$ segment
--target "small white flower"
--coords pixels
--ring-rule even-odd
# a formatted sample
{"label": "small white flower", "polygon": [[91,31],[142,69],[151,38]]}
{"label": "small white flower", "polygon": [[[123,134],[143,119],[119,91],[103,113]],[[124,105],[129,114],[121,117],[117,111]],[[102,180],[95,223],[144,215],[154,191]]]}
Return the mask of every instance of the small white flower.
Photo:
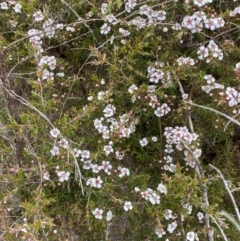
{"label": "small white flower", "polygon": [[183,95],[182,93],[182,97],[185,101],[188,97],[188,94],[184,93]]}
{"label": "small white flower", "polygon": [[150,195],[149,200],[153,205],[161,203],[160,202],[160,196],[154,192]]}
{"label": "small white flower", "polygon": [[65,149],[69,148],[68,147],[68,141],[67,140],[63,138],[64,139],[62,139],[58,142],[61,147]]}
{"label": "small white flower", "polygon": [[157,140],[157,137],[154,136],[150,139],[154,142],[157,142],[158,138]]}
{"label": "small white flower", "polygon": [[166,185],[164,185],[161,183],[160,183],[157,188],[158,191],[162,193],[167,194],[167,188],[164,186]]}
{"label": "small white flower", "polygon": [[134,189],[135,192],[140,192],[141,191],[140,188],[136,187]]}
{"label": "small white flower", "polygon": [[168,220],[174,217],[172,215],[172,210],[168,209],[167,209],[164,214],[165,219]]}
{"label": "small white flower", "polygon": [[44,18],[44,17],[41,11],[38,11],[34,13],[33,16],[35,21],[38,22],[42,21]]}
{"label": "small white flower", "polygon": [[73,153],[74,157],[79,157],[79,155],[83,152],[79,149],[75,148],[74,150],[73,148]]}
{"label": "small white flower", "polygon": [[90,158],[90,152],[87,150],[82,150],[81,157],[84,159],[86,159]]}
{"label": "small white flower", "polygon": [[43,173],[43,179],[48,180],[50,180],[50,175],[48,171],[47,171]]}
{"label": "small white flower", "polygon": [[172,232],[176,229],[177,225],[177,222],[175,221],[173,222],[168,224],[168,228],[167,229],[169,233],[174,233]]}
{"label": "small white flower", "polygon": [[200,222],[204,217],[204,214],[202,212],[198,212],[197,215],[197,216]]}
{"label": "small white flower", "polygon": [[118,168],[120,171],[119,177],[121,178],[125,176],[129,176],[130,174],[130,173],[129,169],[124,167],[122,168],[123,167],[118,167]]}
{"label": "small white flower", "polygon": [[161,237],[167,233],[163,230],[162,225],[160,225],[156,228],[155,233],[157,234],[158,238],[163,238]]}
{"label": "small white flower", "polygon": [[8,7],[7,2],[3,2],[1,3],[0,4],[0,9],[4,10],[8,10]]}
{"label": "small white flower", "polygon": [[75,28],[68,26],[66,27],[66,31],[74,32],[75,30]]}
{"label": "small white flower", "polygon": [[106,13],[108,5],[107,3],[102,3],[101,9],[101,13],[104,14]]}
{"label": "small white flower", "polygon": [[14,7],[13,6],[13,10],[16,12],[14,13],[21,13],[21,10],[22,6],[20,4],[16,3]]}
{"label": "small white flower", "polygon": [[105,24],[101,27],[100,33],[101,31],[101,34],[108,34],[110,32],[111,28],[107,23],[103,23]]}
{"label": "small white flower", "polygon": [[101,179],[99,175],[97,178],[91,178],[87,180],[86,185],[92,187],[101,188],[102,186],[103,181]]}
{"label": "small white flower", "polygon": [[103,113],[104,111],[104,116],[106,117],[110,117],[114,115],[116,111],[116,109],[113,105],[109,104],[104,108]]}
{"label": "small white flower", "polygon": [[148,142],[146,138],[144,138],[139,141],[139,142],[141,146],[145,146],[149,143]]}
{"label": "small white flower", "polygon": [[96,219],[100,219],[101,221],[102,217],[103,211],[104,210],[97,208],[96,209],[92,211],[92,213],[95,217]]}
{"label": "small white flower", "polygon": [[59,148],[57,146],[53,146],[53,147],[50,151],[53,157],[54,156],[58,156],[60,153]]}
{"label": "small white flower", "polygon": [[89,96],[87,99],[89,100],[87,101],[92,101],[93,100],[93,96]]}
{"label": "small white flower", "polygon": [[195,233],[192,231],[191,231],[187,233],[186,239],[189,241],[194,241],[195,239]]}
{"label": "small white flower", "polygon": [[130,201],[125,201],[124,206],[125,207],[123,207],[125,211],[126,211],[132,210],[133,207]]}
{"label": "small white flower", "polygon": [[64,77],[66,75],[62,72],[60,72],[56,74],[58,77]]}
{"label": "small white flower", "polygon": [[112,154],[114,150],[113,149],[111,145],[106,145],[105,147],[104,145],[104,150],[106,155],[108,156],[112,151]]}
{"label": "small white flower", "polygon": [[66,171],[68,172],[62,171],[58,171],[57,174],[59,178],[59,181],[62,182],[67,181],[69,179],[70,173],[71,172]]}
{"label": "small white flower", "polygon": [[57,137],[60,133],[59,129],[55,128],[51,130],[50,133],[52,137],[57,138]]}
{"label": "small white flower", "polygon": [[132,85],[128,88],[128,92],[131,94],[138,89],[136,85],[132,84],[134,85]]}
{"label": "small white flower", "polygon": [[165,26],[163,29],[163,32],[167,32],[168,30],[167,26],[166,28]]}
{"label": "small white flower", "polygon": [[187,203],[182,206],[186,209],[188,214],[190,215],[192,212],[192,210],[193,206],[191,204]]}

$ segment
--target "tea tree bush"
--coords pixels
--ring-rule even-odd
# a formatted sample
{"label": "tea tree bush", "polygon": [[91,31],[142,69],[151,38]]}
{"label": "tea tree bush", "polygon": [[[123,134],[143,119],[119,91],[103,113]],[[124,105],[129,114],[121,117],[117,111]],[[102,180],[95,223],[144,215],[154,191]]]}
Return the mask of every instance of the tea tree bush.
{"label": "tea tree bush", "polygon": [[63,0],[51,1],[5,1],[0,2],[0,56],[1,110],[0,121],[1,173],[0,180],[1,240],[105,240],[118,241],[143,240],[188,241],[209,240],[238,240],[240,227],[239,198],[239,145],[240,61],[239,22],[240,8],[239,1],[190,0],[150,1],[133,0],[101,1],[67,1]]}

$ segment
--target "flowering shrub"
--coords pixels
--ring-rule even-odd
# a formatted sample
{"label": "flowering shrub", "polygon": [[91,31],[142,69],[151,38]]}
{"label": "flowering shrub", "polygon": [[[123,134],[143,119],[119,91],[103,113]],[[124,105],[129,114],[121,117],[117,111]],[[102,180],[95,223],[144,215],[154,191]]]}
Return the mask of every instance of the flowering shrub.
{"label": "flowering shrub", "polygon": [[240,64],[239,21],[240,7],[238,1],[185,0],[155,1],[130,0],[104,1],[22,1],[5,0],[0,3],[0,49],[1,117],[0,207],[2,215],[0,239],[9,240],[185,240],[193,241],[204,240],[237,240],[239,236],[240,215],[237,204],[239,200],[239,174],[238,167],[239,151]]}

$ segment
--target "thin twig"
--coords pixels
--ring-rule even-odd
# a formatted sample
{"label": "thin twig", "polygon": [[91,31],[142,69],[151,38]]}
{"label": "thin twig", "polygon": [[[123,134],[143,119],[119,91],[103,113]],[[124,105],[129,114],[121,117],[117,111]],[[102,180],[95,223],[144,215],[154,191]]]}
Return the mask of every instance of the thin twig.
{"label": "thin twig", "polygon": [[210,107],[199,105],[188,101],[184,101],[184,102],[193,106],[199,107],[200,108],[205,109],[220,115],[224,117],[234,123],[238,125],[239,126],[240,126],[240,122],[239,122],[233,118],[224,113],[214,109]]}
{"label": "thin twig", "polygon": [[229,241],[226,236],[223,230],[217,221],[214,217],[210,215],[211,218],[215,224],[216,224],[220,231],[225,241]]}
{"label": "thin twig", "polygon": [[236,215],[237,215],[237,217],[239,225],[240,225],[240,213],[238,207],[236,203],[236,201],[227,183],[227,182],[224,177],[221,171],[216,167],[211,164],[208,165],[217,172],[220,176],[224,184],[225,188],[227,191],[230,197],[234,207]]}
{"label": "thin twig", "polygon": [[[183,142],[182,143],[187,151],[190,152],[194,159],[196,163],[197,169],[196,167],[196,171],[198,175],[198,177],[202,191],[203,199],[204,204],[205,202],[206,207],[209,207],[208,192],[206,184],[201,181],[201,177],[202,179],[204,176],[204,172],[202,168],[199,160],[190,148]],[[208,239],[209,241],[213,241],[213,230],[210,225],[209,214],[205,212],[205,224],[207,231]]]}

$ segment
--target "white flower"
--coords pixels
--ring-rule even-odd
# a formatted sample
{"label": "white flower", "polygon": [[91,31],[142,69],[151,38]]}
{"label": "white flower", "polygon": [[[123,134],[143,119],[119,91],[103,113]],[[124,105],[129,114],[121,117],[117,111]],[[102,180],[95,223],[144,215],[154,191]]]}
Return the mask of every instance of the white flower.
{"label": "white flower", "polygon": [[57,174],[59,178],[59,181],[62,182],[67,181],[69,179],[70,173],[71,172],[59,171],[58,170]]}
{"label": "white flower", "polygon": [[125,211],[126,211],[132,210],[133,207],[130,201],[125,201],[124,206],[125,207],[123,207]]}
{"label": "white flower", "polygon": [[65,76],[63,72],[60,72],[56,74],[58,77],[64,77]]}
{"label": "white flower", "polygon": [[117,150],[115,153],[116,157],[116,159],[121,160],[123,159],[124,155],[125,154],[120,154],[119,150],[118,152]]}
{"label": "white flower", "polygon": [[73,148],[73,153],[74,157],[79,157],[79,155],[83,152],[79,149],[75,148],[74,150]]}
{"label": "white flower", "polygon": [[87,170],[91,169],[91,161],[90,160],[82,162],[84,163],[83,168],[83,169]]}
{"label": "white flower", "polygon": [[59,148],[57,146],[53,146],[53,147],[50,151],[53,157],[54,156],[58,156],[60,152],[59,153]]}
{"label": "white flower", "polygon": [[160,183],[157,188],[158,191],[162,193],[167,194],[167,188],[164,186],[166,185],[164,185],[161,183]]}
{"label": "white flower", "polygon": [[165,102],[163,105],[162,103],[162,106],[157,108],[154,112],[154,113],[157,117],[161,117],[165,115],[172,110],[171,109]]}
{"label": "white flower", "polygon": [[129,169],[124,167],[125,168],[119,167],[117,168],[119,169],[121,173],[119,175],[120,179],[121,178],[125,176],[129,176],[130,174],[130,173]]}
{"label": "white flower", "polygon": [[106,13],[108,5],[107,3],[102,3],[101,9],[101,13],[104,14]]}
{"label": "white flower", "polygon": [[168,220],[174,217],[172,215],[172,210],[168,209],[167,209],[164,214],[165,219]]}
{"label": "white flower", "polygon": [[67,140],[63,138],[64,139],[62,139],[58,142],[61,147],[65,149],[69,148],[68,147],[68,141]]}
{"label": "white flower", "polygon": [[111,168],[112,170],[112,166],[109,161],[102,161],[102,169],[103,169],[105,173],[110,174],[111,174],[110,171]]}
{"label": "white flower", "polygon": [[132,84],[134,85],[132,85],[128,88],[128,92],[131,94],[138,89],[136,85]]}
{"label": "white flower", "polygon": [[195,240],[195,236],[196,234],[192,231],[191,231],[187,233],[186,239],[189,241],[194,241]]}
{"label": "white flower", "polygon": [[3,2],[1,3],[0,4],[0,9],[4,10],[8,10],[8,7],[7,2]]}
{"label": "white flower", "polygon": [[103,23],[105,24],[101,27],[100,33],[101,31],[101,34],[108,34],[110,32],[111,28],[107,23]]}
{"label": "white flower", "polygon": [[204,214],[202,212],[198,212],[197,215],[197,216],[200,222],[204,217]]}
{"label": "white flower", "polygon": [[186,209],[188,214],[190,215],[192,212],[192,210],[193,206],[191,204],[187,203],[182,206]]}
{"label": "white flower", "polygon": [[103,211],[104,210],[97,208],[96,209],[92,211],[92,213],[95,217],[96,219],[100,219],[101,221],[102,217]]}
{"label": "white flower", "polygon": [[55,128],[51,130],[50,133],[52,137],[56,138],[60,133],[59,129]]}
{"label": "white flower", "polygon": [[119,33],[120,33],[125,37],[129,36],[130,34],[130,32],[126,30],[122,29],[124,28],[119,28]]}
{"label": "white flower", "polygon": [[43,179],[48,180],[50,179],[50,175],[48,171],[47,171],[43,173]]}
{"label": "white flower", "polygon": [[161,225],[158,225],[160,226],[156,228],[155,233],[157,234],[158,238],[162,238],[162,236],[166,234],[166,233],[163,229]]}
{"label": "white flower", "polygon": [[153,205],[161,203],[160,202],[160,196],[154,192],[150,195],[149,200]]}
{"label": "white flower", "polygon": [[23,7],[19,4],[17,2],[13,8],[16,14],[17,13],[21,13],[21,8]]}
{"label": "white flower", "polygon": [[56,29],[63,29],[64,26],[61,22],[60,24],[56,24]]}
{"label": "white flower", "polygon": [[175,221],[173,222],[169,224],[168,223],[168,228],[167,229],[169,233],[174,233],[172,232],[176,229],[177,225],[177,222]]}
{"label": "white flower", "polygon": [[158,138],[157,140],[157,137],[154,136],[150,139],[154,142],[157,142]]}
{"label": "white flower", "polygon": [[33,16],[35,21],[38,22],[42,21],[44,18],[44,17],[41,11],[38,11],[34,13]]}
{"label": "white flower", "polygon": [[140,188],[136,187],[134,189],[135,192],[140,192],[141,191]]}
{"label": "white flower", "polygon": [[66,31],[69,31],[74,32],[75,30],[75,28],[68,26],[66,27]]}
{"label": "white flower", "polygon": [[167,26],[166,28],[165,26],[163,29],[163,32],[167,32],[168,30]]}
{"label": "white flower", "polygon": [[43,74],[42,78],[43,80],[52,81],[54,80],[54,74],[51,72],[45,69],[43,70]]}
{"label": "white flower", "polygon": [[104,150],[106,155],[108,156],[112,151],[112,154],[114,150],[113,149],[111,145],[106,145],[105,147],[104,145]]}
{"label": "white flower", "polygon": [[97,173],[103,168],[97,164],[91,164],[92,171],[95,173]]}
{"label": "white flower", "polygon": [[92,187],[101,188],[102,186],[103,181],[101,179],[99,175],[97,178],[91,178],[87,180],[86,185]]}
{"label": "white flower", "polygon": [[106,117],[110,117],[114,115],[116,111],[116,109],[113,105],[109,104],[104,108],[103,113],[104,111],[104,116]]}
{"label": "white flower", "polygon": [[108,211],[107,214],[106,219],[108,222],[112,220],[113,216],[113,215],[111,211]]}
{"label": "white flower", "polygon": [[116,18],[113,14],[108,14],[110,15],[106,15],[105,20],[114,25],[118,23],[116,22],[118,22]]}
{"label": "white flower", "polygon": [[90,152],[87,150],[82,150],[81,157],[84,159],[86,159],[90,158]]}
{"label": "white flower", "polygon": [[183,95],[182,93],[182,97],[185,101],[188,97],[188,94],[184,93]]}
{"label": "white flower", "polygon": [[139,141],[139,142],[141,146],[145,146],[149,143],[148,142],[146,138],[144,138]]}

